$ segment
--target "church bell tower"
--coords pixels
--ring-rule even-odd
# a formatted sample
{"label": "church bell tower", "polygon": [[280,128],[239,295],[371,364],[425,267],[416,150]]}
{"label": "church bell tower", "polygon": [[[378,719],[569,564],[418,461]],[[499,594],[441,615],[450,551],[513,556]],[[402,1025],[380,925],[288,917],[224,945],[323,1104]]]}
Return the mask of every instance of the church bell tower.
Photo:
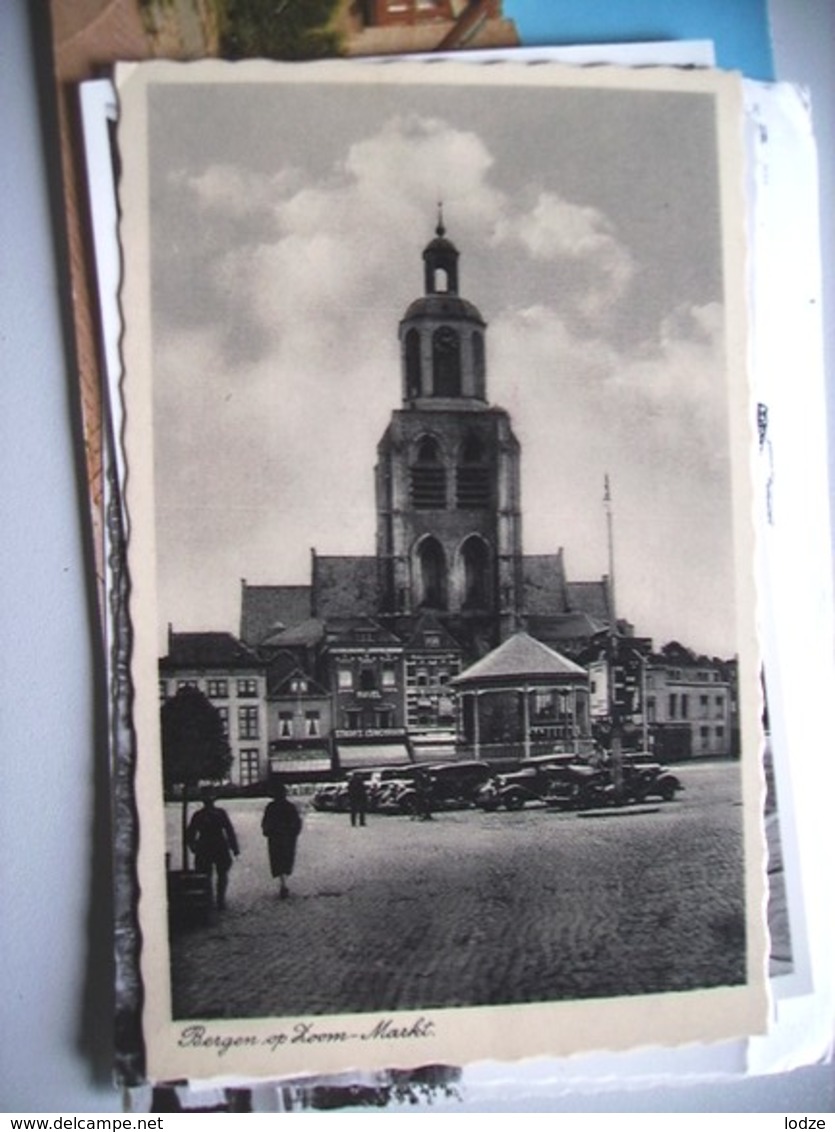
{"label": "church bell tower", "polygon": [[520,450],[507,411],[488,404],[486,382],[486,324],[478,309],[459,294],[459,252],[447,236],[440,209],[435,234],[423,251],[424,294],[409,305],[399,325],[402,406],[394,412],[379,445],[376,473],[377,553],[384,613],[402,617],[431,611],[445,621],[468,651],[479,652],[499,643],[518,628],[522,602],[522,550],[519,467]]}

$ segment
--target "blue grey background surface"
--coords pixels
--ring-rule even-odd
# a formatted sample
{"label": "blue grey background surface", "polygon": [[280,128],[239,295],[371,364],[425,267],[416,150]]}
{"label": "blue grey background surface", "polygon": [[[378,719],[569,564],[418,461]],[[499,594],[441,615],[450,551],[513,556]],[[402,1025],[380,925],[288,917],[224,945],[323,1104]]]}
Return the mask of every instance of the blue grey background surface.
{"label": "blue grey background surface", "polygon": [[[22,0],[0,4],[0,338],[2,511],[0,627],[2,631],[2,819],[0,823],[0,951],[5,961],[0,1007],[0,1112],[120,1111],[121,1097],[110,1081],[111,1016],[106,765],[96,641],[99,630],[90,573],[77,413],[66,356],[64,276],[50,190],[57,172],[42,120],[30,9]],[[541,1111],[833,1111],[833,1066],[828,1063],[772,1077],[554,1097]],[[776,75],[811,88],[821,160],[826,311],[832,309],[833,217],[832,126],[835,14],[831,0],[770,0]],[[668,7],[691,14],[675,31],[682,35],[709,34],[691,15],[716,5],[693,3]],[[832,317],[827,329],[830,438],[835,434]],[[759,63],[752,64],[752,77],[767,77],[758,22]],[[726,40],[717,45],[722,66],[746,65],[728,56]],[[760,5],[722,5],[746,19]],[[602,41],[604,31],[576,28],[576,37]],[[654,30],[637,23],[634,39]],[[504,1109],[518,1111],[518,1103],[509,1095]],[[628,37],[619,23],[611,38]]]}

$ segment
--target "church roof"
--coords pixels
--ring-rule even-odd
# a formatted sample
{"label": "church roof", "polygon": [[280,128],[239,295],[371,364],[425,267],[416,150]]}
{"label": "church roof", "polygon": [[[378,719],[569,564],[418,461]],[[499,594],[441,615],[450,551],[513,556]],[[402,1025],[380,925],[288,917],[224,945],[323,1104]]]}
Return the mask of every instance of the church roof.
{"label": "church roof", "polygon": [[407,309],[403,317],[403,321],[409,320],[420,317],[433,318],[463,318],[477,322],[483,326],[487,326],[478,308],[472,303],[457,295],[446,293],[425,295],[414,300]]}
{"label": "church roof", "polygon": [[172,670],[186,668],[249,668],[262,666],[255,653],[230,633],[222,632],[189,632],[177,633],[169,630],[167,655],[159,661],[161,670]]}
{"label": "church roof", "polygon": [[576,677],[587,678],[586,670],[523,631],[515,634],[463,672],[451,682],[458,686],[469,684],[496,684],[511,679],[549,680]]}
{"label": "church roof", "polygon": [[313,561],[313,608],[317,617],[327,620],[334,618],[372,615],[376,613],[380,604],[377,558],[373,556],[316,556]]}
{"label": "church roof", "polygon": [[590,582],[569,582],[566,586],[568,606],[569,610],[587,613],[593,618],[602,622],[608,626],[610,619],[609,592],[607,579],[603,577],[600,581]]}
{"label": "church roof", "polygon": [[565,572],[562,551],[556,554],[546,555],[524,555],[522,561],[525,613],[532,615],[551,615],[564,613],[568,610]]}
{"label": "church roof", "polygon": [[242,580],[240,638],[250,646],[257,646],[281,627],[290,628],[311,617],[311,587],[307,585],[249,585]]}

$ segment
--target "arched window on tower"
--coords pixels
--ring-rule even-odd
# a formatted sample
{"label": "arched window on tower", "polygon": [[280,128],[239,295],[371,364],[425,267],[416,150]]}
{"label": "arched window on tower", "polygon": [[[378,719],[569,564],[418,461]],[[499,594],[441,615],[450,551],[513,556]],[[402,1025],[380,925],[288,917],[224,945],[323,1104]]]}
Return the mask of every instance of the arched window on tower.
{"label": "arched window on tower", "polygon": [[461,395],[461,361],[460,338],[458,332],[449,326],[442,326],[435,330],[432,340],[433,354],[433,395],[440,397],[457,397]]}
{"label": "arched window on tower", "polygon": [[441,450],[436,439],[430,436],[424,436],[418,443],[411,469],[411,505],[418,510],[439,510],[446,508],[446,469],[443,463]]}
{"label": "arched window on tower", "polygon": [[421,373],[420,336],[417,329],[413,328],[407,332],[405,339],[405,355],[407,398],[412,399],[421,396]]}
{"label": "arched window on tower", "polygon": [[483,334],[479,331],[474,331],[471,340],[472,345],[473,365],[474,375],[478,388],[482,388],[486,373],[485,345]]}
{"label": "arched window on tower", "polygon": [[446,293],[449,289],[449,276],[446,268],[436,267],[433,273],[433,293],[440,294]]}
{"label": "arched window on tower", "polygon": [[489,574],[490,566],[490,557],[488,547],[482,539],[476,536],[472,536],[465,541],[461,551],[464,587],[462,607],[467,610],[481,610],[489,608],[491,591]]}
{"label": "arched window on tower", "polygon": [[447,569],[444,551],[437,539],[430,536],[421,541],[418,550],[418,607],[442,610],[447,609]]}
{"label": "arched window on tower", "polygon": [[459,460],[456,472],[456,507],[461,510],[475,510],[488,508],[491,500],[490,483],[490,473],[483,441],[474,433],[470,431],[465,437],[459,453]]}

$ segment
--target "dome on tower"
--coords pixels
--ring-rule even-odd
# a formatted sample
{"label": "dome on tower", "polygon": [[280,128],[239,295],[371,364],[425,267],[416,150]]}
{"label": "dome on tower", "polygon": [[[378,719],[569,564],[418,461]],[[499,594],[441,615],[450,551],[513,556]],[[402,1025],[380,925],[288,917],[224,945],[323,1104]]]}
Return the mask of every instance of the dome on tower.
{"label": "dome on tower", "polygon": [[441,318],[459,318],[477,322],[482,325],[486,325],[477,307],[472,303],[456,295],[444,293],[426,295],[413,301],[407,309],[404,315],[404,320],[411,320],[423,317],[434,319]]}

